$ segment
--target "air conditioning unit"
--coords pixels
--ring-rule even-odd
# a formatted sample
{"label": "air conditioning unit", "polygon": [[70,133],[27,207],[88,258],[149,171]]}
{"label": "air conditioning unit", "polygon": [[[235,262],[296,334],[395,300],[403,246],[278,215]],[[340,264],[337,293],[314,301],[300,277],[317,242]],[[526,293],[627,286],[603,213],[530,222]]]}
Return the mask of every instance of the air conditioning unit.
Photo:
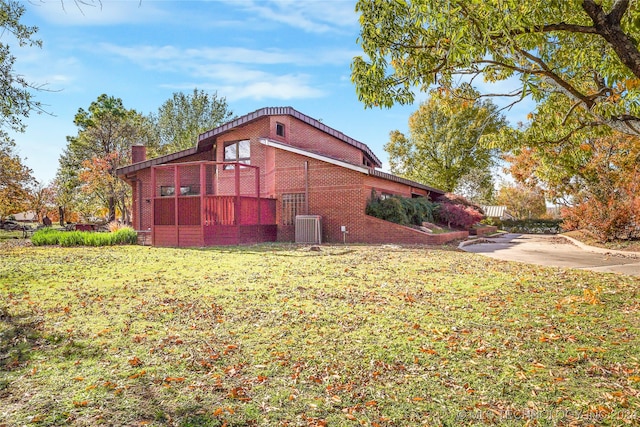
{"label": "air conditioning unit", "polygon": [[321,222],[321,216],[317,215],[297,215],[295,219],[295,243],[317,244],[321,244],[322,229]]}

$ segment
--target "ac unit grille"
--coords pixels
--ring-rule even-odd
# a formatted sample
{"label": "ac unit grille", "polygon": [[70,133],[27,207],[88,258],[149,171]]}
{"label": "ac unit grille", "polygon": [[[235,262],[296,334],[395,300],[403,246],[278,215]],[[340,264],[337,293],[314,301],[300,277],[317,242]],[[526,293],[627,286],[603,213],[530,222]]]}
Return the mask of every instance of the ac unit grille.
{"label": "ac unit grille", "polygon": [[322,227],[321,226],[321,216],[315,215],[297,215],[295,218],[295,243],[317,244],[321,244]]}

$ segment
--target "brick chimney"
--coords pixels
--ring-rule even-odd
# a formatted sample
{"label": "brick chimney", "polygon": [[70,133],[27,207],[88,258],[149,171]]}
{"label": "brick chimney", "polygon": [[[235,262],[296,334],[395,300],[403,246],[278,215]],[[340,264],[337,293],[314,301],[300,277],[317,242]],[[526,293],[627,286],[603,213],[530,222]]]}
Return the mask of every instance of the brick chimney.
{"label": "brick chimney", "polygon": [[146,160],[146,146],[142,145],[132,145],[131,150],[132,159],[132,163],[137,163],[142,162]]}

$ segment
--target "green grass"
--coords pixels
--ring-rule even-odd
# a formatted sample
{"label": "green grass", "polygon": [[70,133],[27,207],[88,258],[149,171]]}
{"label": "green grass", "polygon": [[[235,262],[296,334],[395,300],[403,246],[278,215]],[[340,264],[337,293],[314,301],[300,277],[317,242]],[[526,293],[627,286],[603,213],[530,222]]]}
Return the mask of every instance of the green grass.
{"label": "green grass", "polygon": [[0,242],[2,242],[6,240],[17,239],[22,239],[24,234],[22,230],[16,231],[10,231],[0,230]]}
{"label": "green grass", "polygon": [[40,425],[305,426],[522,425],[531,420],[541,425],[619,425],[640,422],[640,324],[639,279],[622,276],[528,266],[445,249],[352,246],[324,247],[318,253],[283,244],[240,248],[170,249],[130,246],[96,248],[9,247],[0,252],[0,425]]}

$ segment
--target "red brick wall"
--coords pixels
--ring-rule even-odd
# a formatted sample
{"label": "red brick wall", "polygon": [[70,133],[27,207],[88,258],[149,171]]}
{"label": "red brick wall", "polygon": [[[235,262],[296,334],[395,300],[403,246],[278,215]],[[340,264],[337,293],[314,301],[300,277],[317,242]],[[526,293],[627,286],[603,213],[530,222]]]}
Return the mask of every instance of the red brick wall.
{"label": "red brick wall", "polygon": [[[343,160],[356,165],[362,165],[364,156],[360,150],[293,117],[289,116],[271,116],[269,119],[269,129],[266,135],[275,140],[310,151],[323,154],[331,157]],[[276,123],[281,123],[285,125],[285,137],[283,138],[276,135]]]}
{"label": "red brick wall", "polygon": [[[147,230],[151,228],[152,222],[152,205],[151,201],[152,197],[151,178],[151,168],[136,172],[136,181],[131,182],[132,186],[132,196],[133,200],[132,207],[132,224],[135,230]],[[139,191],[142,187],[142,193],[139,199]]]}
{"label": "red brick wall", "polygon": [[450,233],[434,234],[429,234],[407,227],[365,215],[364,219],[368,232],[366,243],[387,243],[410,244],[430,244],[437,245],[445,243],[449,241],[466,239],[469,234],[467,231],[458,231]]}
{"label": "red brick wall", "polygon": [[[377,243],[434,244],[452,237],[444,235],[428,235],[413,229],[377,219],[366,215],[365,210],[367,201],[370,196],[372,187],[381,192],[410,197],[412,190],[409,186],[375,177],[324,162],[281,150],[276,150],[275,159],[278,233],[278,241],[293,241],[295,237],[295,226],[282,226],[282,193],[304,193],[305,189],[304,162],[308,162],[309,197],[309,214],[322,216],[323,242],[343,242],[344,237],[340,226],[347,226],[346,241],[350,243]],[[469,235],[465,232],[456,238],[462,238]]]}
{"label": "red brick wall", "polygon": [[[265,117],[220,136],[216,144],[216,153],[208,152],[196,154],[180,161],[215,160],[222,161],[224,157],[224,143],[247,139],[251,140],[251,164],[260,167],[261,196],[277,197],[276,210],[279,241],[294,241],[294,226],[283,226],[282,221],[282,193],[305,193],[305,161],[308,166],[308,211],[303,213],[322,216],[323,226],[323,242],[343,242],[342,226],[346,226],[348,233],[345,240],[349,243],[399,243],[412,244],[419,243],[434,244],[451,237],[446,235],[428,235],[410,228],[380,220],[366,215],[365,206],[373,188],[380,193],[387,193],[410,197],[412,193],[427,195],[426,191],[300,155],[260,144],[259,138],[266,136],[311,151],[318,152],[356,164],[361,166],[363,155],[359,150],[316,129],[290,116]],[[150,168],[137,173],[137,178],[144,182],[142,197],[142,216],[137,211],[137,187],[134,182],[134,228],[143,229],[151,228],[152,220],[151,203],[146,202],[152,198]],[[242,171],[240,175],[252,177],[243,181],[242,192],[249,194],[255,191],[254,171]],[[235,170],[219,170],[220,189],[235,181]],[[276,135],[276,122],[285,124],[285,138]]]}

